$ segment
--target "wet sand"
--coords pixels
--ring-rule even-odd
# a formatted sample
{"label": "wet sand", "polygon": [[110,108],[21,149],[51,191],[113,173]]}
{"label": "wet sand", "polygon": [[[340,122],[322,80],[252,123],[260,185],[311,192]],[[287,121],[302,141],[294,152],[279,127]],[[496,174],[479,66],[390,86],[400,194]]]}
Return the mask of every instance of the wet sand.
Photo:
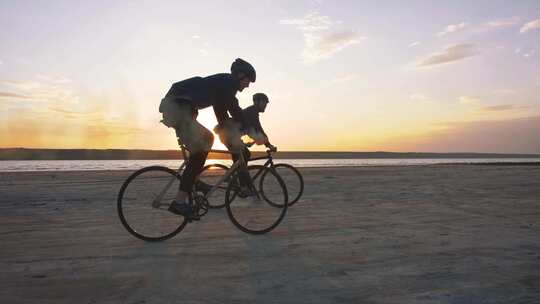
{"label": "wet sand", "polygon": [[116,196],[122,182],[131,172],[122,171],[15,173],[0,173],[0,274],[0,303],[540,303],[540,166],[439,165],[434,166],[333,168],[302,168],[306,186],[303,198],[289,210],[284,222],[271,233],[261,236],[247,235],[232,226],[224,210],[212,211],[199,223],[190,224],[176,237],[161,243],[147,243],[132,237],[121,225],[116,214]]}

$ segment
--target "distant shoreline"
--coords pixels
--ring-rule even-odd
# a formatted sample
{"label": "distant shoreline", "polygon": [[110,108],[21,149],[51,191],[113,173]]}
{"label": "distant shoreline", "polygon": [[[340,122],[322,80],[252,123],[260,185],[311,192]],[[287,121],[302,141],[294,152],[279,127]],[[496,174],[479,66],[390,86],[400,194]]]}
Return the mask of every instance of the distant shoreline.
{"label": "distant shoreline", "polygon": [[[408,167],[428,168],[439,167],[442,169],[452,167],[462,167],[464,168],[474,166],[482,166],[494,168],[498,166],[507,167],[537,167],[534,169],[540,169],[540,161],[538,162],[503,162],[475,163],[471,162],[463,163],[448,163],[426,164],[402,165],[387,165],[383,164],[379,165],[369,165],[365,166],[361,165],[345,166],[317,166],[297,167],[301,172],[305,172],[305,170],[347,170],[363,168],[369,170],[397,170],[401,168]],[[0,169],[0,174],[6,176],[24,174],[36,175],[37,174],[62,174],[67,173],[71,174],[79,172],[79,173],[104,172],[116,173],[121,172],[125,172],[132,173],[140,168],[104,169],[82,169],[56,169],[34,170],[9,170],[5,171]]]}
{"label": "distant shoreline", "polygon": [[[38,149],[16,148],[2,148],[0,151],[0,160],[138,160],[183,159],[180,150],[139,150],[117,149]],[[278,159],[437,159],[450,158],[454,159],[465,158],[471,159],[478,158],[540,158],[540,154],[512,154],[490,153],[435,153],[413,152],[387,152],[383,151],[369,152],[337,152],[315,151],[285,151],[278,152],[273,156]],[[226,154],[216,154],[210,153],[209,159],[228,159],[231,157]],[[254,156],[262,156],[264,152],[256,151],[251,153]]]}

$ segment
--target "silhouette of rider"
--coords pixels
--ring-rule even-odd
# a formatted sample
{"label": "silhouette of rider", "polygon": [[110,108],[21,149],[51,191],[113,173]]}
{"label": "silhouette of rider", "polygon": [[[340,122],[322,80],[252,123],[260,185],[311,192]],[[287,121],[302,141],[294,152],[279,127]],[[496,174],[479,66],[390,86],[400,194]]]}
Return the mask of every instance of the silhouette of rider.
{"label": "silhouette of rider", "polygon": [[179,190],[168,211],[188,217],[194,217],[192,207],[189,201],[189,196],[192,190],[195,179],[202,169],[213,143],[214,137],[212,133],[196,120],[199,110],[212,106],[221,132],[226,145],[236,159],[243,146],[238,129],[243,127],[244,121],[242,112],[235,94],[247,87],[256,80],[256,71],[250,63],[239,58],[232,63],[229,73],[222,73],[204,77],[194,77],[173,84],[161,102],[159,111],[164,115],[162,121],[165,125],[174,129],[179,143],[183,144],[190,152],[190,158],[181,177]]}

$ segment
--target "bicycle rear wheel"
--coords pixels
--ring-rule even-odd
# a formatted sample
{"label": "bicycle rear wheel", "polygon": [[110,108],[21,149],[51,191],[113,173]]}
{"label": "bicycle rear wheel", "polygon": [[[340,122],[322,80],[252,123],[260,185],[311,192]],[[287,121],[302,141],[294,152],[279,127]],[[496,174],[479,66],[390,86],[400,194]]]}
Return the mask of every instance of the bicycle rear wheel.
{"label": "bicycle rear wheel", "polygon": [[[239,184],[238,169],[236,169],[232,176],[225,195],[226,201],[226,207],[229,217],[235,226],[246,233],[255,234],[263,234],[272,230],[277,227],[284,217],[288,206],[287,202],[288,198],[286,186],[283,181],[275,171],[260,165],[254,165],[247,167],[253,183],[252,190],[258,194],[259,198],[251,196],[245,197],[239,194],[240,189]],[[261,188],[264,187],[266,196],[270,197],[273,201],[281,204],[278,206],[269,204],[261,195]],[[263,180],[262,178],[263,174],[267,177]]]}
{"label": "bicycle rear wheel", "polygon": [[187,219],[182,216],[171,213],[167,209],[170,203],[175,197],[179,187],[180,178],[175,171],[165,167],[157,166],[153,166],[140,169],[129,176],[120,189],[117,200],[117,207],[118,215],[122,224],[130,234],[140,239],[147,241],[162,241],[170,238],[176,235],[184,228],[187,223]]}
{"label": "bicycle rear wheel", "polygon": [[[195,184],[195,190],[204,193],[208,192],[210,189],[216,185],[218,181],[222,179],[229,169],[227,166],[219,164],[212,164],[204,167],[200,174],[196,183]],[[218,186],[218,187],[212,194],[206,197],[209,203],[209,207],[214,209],[223,208],[225,205],[225,194],[227,187],[227,180]]]}
{"label": "bicycle rear wheel", "polygon": [[[276,172],[283,180],[286,186],[289,199],[288,203],[289,207],[296,203],[302,195],[304,190],[304,183],[303,178],[299,171],[294,167],[288,164],[276,164],[272,166]],[[264,193],[264,186],[261,190],[264,198],[271,204],[278,205],[282,204],[279,202],[272,202],[271,199],[273,198],[267,198]],[[262,176],[263,181],[266,176]]]}

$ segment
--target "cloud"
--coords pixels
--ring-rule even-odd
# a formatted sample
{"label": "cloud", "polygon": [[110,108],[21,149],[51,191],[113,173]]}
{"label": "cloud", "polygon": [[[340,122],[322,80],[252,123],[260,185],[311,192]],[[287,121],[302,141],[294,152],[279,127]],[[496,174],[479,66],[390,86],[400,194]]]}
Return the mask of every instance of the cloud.
{"label": "cloud", "polygon": [[504,18],[500,19],[491,21],[485,23],[486,26],[494,28],[510,27],[516,25],[520,22],[521,18],[517,16],[512,16],[514,17]]}
{"label": "cloud", "polygon": [[493,91],[494,94],[501,95],[507,95],[514,94],[515,92],[515,90],[509,89],[500,89]]}
{"label": "cloud", "polygon": [[514,51],[515,54],[520,55],[526,58],[530,57],[534,55],[536,51],[535,49],[530,49],[532,48],[526,49],[516,48]]}
{"label": "cloud", "polygon": [[533,56],[535,54],[535,50],[531,50],[523,54],[523,57],[527,57],[525,58]]}
{"label": "cloud", "polygon": [[21,94],[14,93],[8,92],[1,92],[0,90],[0,99],[12,98],[23,99],[31,99],[29,96]]}
{"label": "cloud", "polygon": [[358,37],[356,33],[351,31],[343,31],[341,32],[337,32],[322,36],[314,35],[310,34],[305,36],[305,47],[302,55],[306,63],[313,63],[325,59],[331,58],[336,53],[351,45],[358,44],[363,37]]}
{"label": "cloud", "polygon": [[332,83],[341,83],[350,81],[358,77],[358,75],[354,74],[347,74],[349,75],[345,75],[337,77],[331,80]]}
{"label": "cloud", "polygon": [[52,111],[67,114],[86,115],[90,115],[94,114],[99,113],[98,111],[84,112],[80,112],[76,111],[68,110],[61,108],[53,107],[49,106],[48,109]]}
{"label": "cloud", "polygon": [[518,16],[513,16],[504,18],[496,19],[477,24],[468,24],[464,22],[459,24],[451,25],[447,26],[444,31],[437,33],[436,36],[441,37],[466,29],[469,37],[474,36],[485,34],[487,32],[495,31],[519,25],[522,19]]}
{"label": "cloud", "polygon": [[421,42],[417,41],[414,42],[408,45],[408,47],[413,47],[417,46],[421,44]]}
{"label": "cloud", "polygon": [[199,39],[202,38],[198,35],[194,35],[193,34],[192,39]]}
{"label": "cloud", "polygon": [[34,81],[2,81],[0,84],[7,86],[9,86],[19,90],[31,90],[40,88],[44,87],[44,84]]}
{"label": "cloud", "polygon": [[482,111],[491,112],[499,112],[512,110],[523,109],[528,108],[524,106],[519,106],[511,104],[504,104],[506,105],[487,106],[481,108]]}
{"label": "cloud", "polygon": [[327,16],[320,15],[318,12],[313,12],[300,19],[294,19],[280,20],[280,24],[287,25],[295,25],[303,34],[305,45],[302,53],[302,57],[305,63],[314,63],[324,59],[331,58],[333,55],[347,47],[358,43],[365,38],[358,35],[355,31],[349,30],[334,30],[335,25],[339,22],[334,22]]}
{"label": "cloud", "polygon": [[320,15],[318,12],[314,12],[307,15],[301,19],[292,19],[280,20],[280,24],[289,25],[296,25],[301,31],[306,32],[314,32],[322,30],[326,30],[330,28],[333,23],[329,17]]}
{"label": "cloud", "polygon": [[465,122],[446,123],[447,129],[432,134],[422,142],[413,146],[415,150],[442,152],[488,152],[511,153],[540,153],[540,116],[505,120],[491,121]]}
{"label": "cloud", "polygon": [[467,96],[460,96],[458,99],[460,104],[469,105],[476,105],[480,103],[480,99],[475,97]]}
{"label": "cloud", "polygon": [[463,22],[462,22],[458,24],[454,24],[448,25],[446,26],[443,31],[437,33],[436,36],[438,37],[442,37],[448,34],[453,33],[459,31],[463,29],[467,26],[467,23]]}
{"label": "cloud", "polygon": [[421,94],[412,94],[408,97],[412,100],[417,101],[423,101],[427,100],[427,97],[425,95]]}
{"label": "cloud", "polygon": [[37,75],[37,79],[38,78],[47,82],[55,84],[64,84],[69,83],[72,81],[69,78],[61,76],[42,75]]}
{"label": "cloud", "polygon": [[527,23],[522,26],[519,32],[522,33],[524,33],[530,30],[536,29],[540,28],[540,19],[536,19],[536,20],[531,21]]}
{"label": "cloud", "polygon": [[48,102],[54,102],[67,104],[78,103],[79,98],[73,91],[65,85],[72,81],[64,77],[59,77],[39,75],[36,77],[46,81],[45,82],[39,81],[6,81],[0,82],[0,85],[12,87],[17,92],[11,93],[20,96],[16,98],[22,98],[22,96],[29,100]]}
{"label": "cloud", "polygon": [[467,58],[475,55],[476,53],[475,44],[457,44],[449,46],[441,52],[433,53],[422,59],[416,62],[416,67],[424,67],[443,64],[452,62]]}
{"label": "cloud", "polygon": [[514,104],[490,105],[485,105],[479,98],[470,96],[460,96],[458,99],[459,103],[466,106],[473,111],[473,113],[481,115],[491,113],[497,112],[498,113],[512,111],[521,110],[530,108],[526,106],[522,106]]}

